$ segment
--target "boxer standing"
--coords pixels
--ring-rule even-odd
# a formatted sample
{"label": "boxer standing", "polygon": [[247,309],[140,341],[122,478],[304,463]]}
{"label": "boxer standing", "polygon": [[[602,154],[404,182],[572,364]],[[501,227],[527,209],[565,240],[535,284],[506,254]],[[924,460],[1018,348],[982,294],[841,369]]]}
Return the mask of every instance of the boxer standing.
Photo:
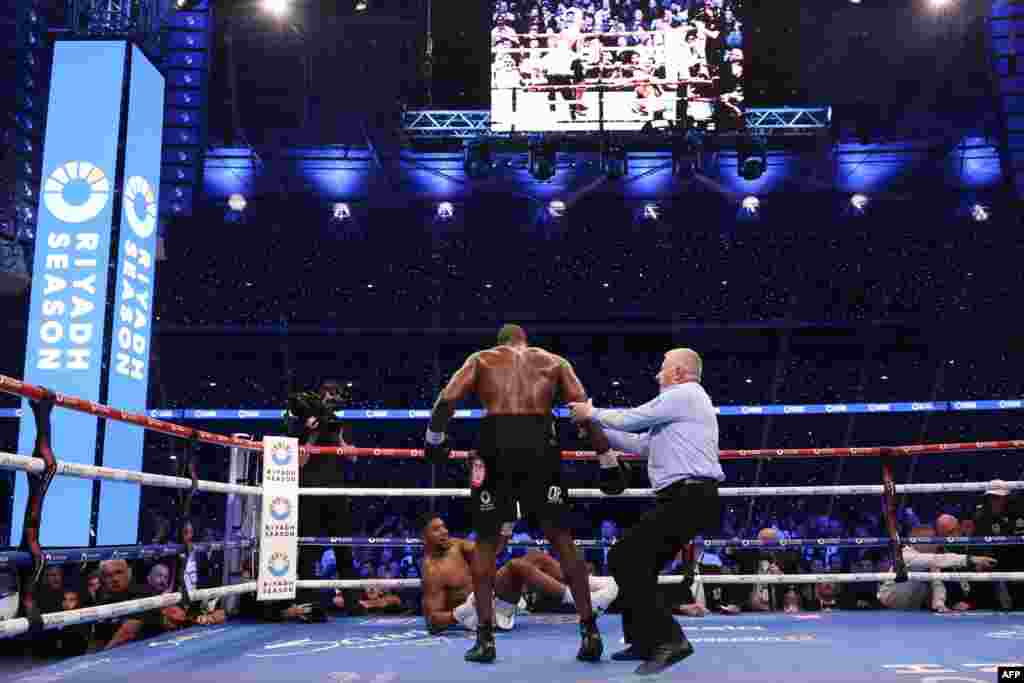
{"label": "boxer standing", "polygon": [[[437,399],[426,435],[425,455],[434,465],[445,462],[450,452],[445,431],[458,402],[475,392],[487,412],[481,425],[478,455],[471,484],[472,517],[477,537],[472,569],[478,623],[476,644],[465,656],[467,661],[486,663],[495,661],[493,598],[499,532],[512,529],[517,501],[525,513],[536,517],[557,555],[580,617],[581,645],[576,658],[582,661],[599,661],[604,648],[592,610],[586,566],[576,549],[566,518],[569,511],[568,491],[561,480],[561,455],[549,446],[553,418],[552,407],[557,391],[565,401],[585,401],[585,391],[568,361],[540,348],[528,346],[525,331],[517,325],[505,325],[499,332],[496,347],[474,353],[456,373]],[[625,482],[612,479],[624,473],[623,469],[601,471],[610,488],[625,490]],[[599,429],[592,429],[591,438],[595,449],[603,453],[609,446]]]}

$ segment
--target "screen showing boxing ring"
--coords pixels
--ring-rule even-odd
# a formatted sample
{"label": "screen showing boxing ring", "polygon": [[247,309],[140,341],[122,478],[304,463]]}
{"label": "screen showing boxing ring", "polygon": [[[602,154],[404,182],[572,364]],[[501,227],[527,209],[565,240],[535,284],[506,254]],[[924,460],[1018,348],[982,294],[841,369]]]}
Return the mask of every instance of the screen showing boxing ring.
{"label": "screen showing boxing ring", "polygon": [[652,127],[741,128],[743,123],[743,75],[744,65],[742,11],[745,0],[491,0],[491,129],[498,132],[631,131]]}

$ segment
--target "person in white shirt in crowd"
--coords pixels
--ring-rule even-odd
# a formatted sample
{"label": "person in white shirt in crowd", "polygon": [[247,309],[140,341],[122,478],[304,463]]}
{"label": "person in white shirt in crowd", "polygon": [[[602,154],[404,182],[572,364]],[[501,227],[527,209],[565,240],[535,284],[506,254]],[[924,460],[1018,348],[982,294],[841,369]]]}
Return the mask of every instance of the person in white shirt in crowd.
{"label": "person in white shirt in crowd", "polygon": [[[935,612],[949,612],[946,602],[946,589],[939,573],[944,569],[965,569],[969,571],[989,571],[995,567],[997,561],[990,557],[937,552],[940,544],[929,545],[905,545],[902,551],[904,561],[909,572],[936,572],[936,579],[927,582],[910,580],[899,584],[893,580],[884,582],[879,588],[878,597],[881,606],[892,609],[919,609],[927,604]],[[938,518],[935,528],[917,527],[912,530],[911,537],[935,537],[938,530],[943,536],[957,535],[943,532],[958,530],[957,519],[949,515],[943,515]]]}

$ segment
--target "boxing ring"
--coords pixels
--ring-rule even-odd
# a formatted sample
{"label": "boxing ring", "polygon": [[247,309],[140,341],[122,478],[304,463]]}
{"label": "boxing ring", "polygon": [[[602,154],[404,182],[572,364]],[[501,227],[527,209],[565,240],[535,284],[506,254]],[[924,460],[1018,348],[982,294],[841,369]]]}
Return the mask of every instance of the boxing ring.
{"label": "boxing ring", "polygon": [[[576,615],[527,614],[519,617],[514,631],[497,633],[498,661],[486,666],[467,664],[462,657],[474,634],[453,629],[434,637],[427,633],[422,617],[333,618],[326,623],[258,623],[233,619],[219,626],[198,626],[29,670],[0,672],[4,679],[21,683],[49,681],[331,681],[336,682],[469,681],[492,675],[507,681],[569,683],[635,680],[632,663],[609,662],[608,655],[622,648],[621,626],[615,614],[599,619],[606,655],[600,664],[576,662]],[[685,619],[682,625],[697,649],[697,655],[659,675],[659,680],[806,681],[907,681],[923,683],[995,681],[997,666],[1024,665],[1024,613],[887,611],[749,614]],[[79,411],[184,439],[261,452],[262,443],[228,437],[110,408],[0,376],[0,391],[28,398],[36,420],[37,438],[33,456],[0,453],[0,468],[26,472],[31,487],[20,550],[0,554],[0,567],[16,565],[25,577],[21,591],[32,596],[46,566],[101,559],[144,557],[146,549],[42,549],[37,540],[46,488],[55,475],[180,489],[186,502],[197,491],[261,497],[263,488],[198,480],[193,465],[176,477],[61,462],[51,450],[49,415],[54,407]],[[894,459],[914,455],[1024,449],[1024,440],[861,448],[722,451],[722,460],[842,457],[878,457],[882,464],[882,485],[721,488],[722,497],[829,495],[879,495],[889,535],[885,538],[756,540],[705,539],[704,547],[791,548],[813,545],[886,548],[898,559],[902,545],[945,543],[972,546],[1021,544],[1021,536],[900,538],[895,527],[896,494],[983,492],[989,482],[896,485],[891,474]],[[115,604],[0,621],[0,639],[255,591],[255,581],[214,588],[168,594]],[[774,575],[702,575],[695,580],[703,584],[773,584],[878,582],[892,579],[929,580],[936,574],[907,572],[900,561],[892,573]],[[300,488],[300,495],[360,497],[469,497],[469,489]],[[297,588],[418,588],[419,580],[300,580]],[[418,450],[310,447],[309,452],[360,457],[411,458],[422,456]],[[1024,572],[943,572],[943,580],[1024,581]],[[203,546],[171,544],[161,554],[178,556]],[[571,489],[575,499],[607,497],[596,489]],[[369,539],[376,545],[412,545],[409,539]],[[564,459],[592,461],[594,452],[566,452]],[[650,490],[628,489],[621,498],[648,498]],[[319,544],[361,540],[301,538],[300,543]],[[684,576],[661,576],[660,584],[682,583]],[[1008,489],[1024,489],[1023,481],[1010,481]],[[582,540],[580,546],[604,546],[599,541]],[[469,458],[468,452],[453,452],[453,458]],[[251,547],[253,538],[234,545]],[[214,550],[233,544],[207,544]]]}

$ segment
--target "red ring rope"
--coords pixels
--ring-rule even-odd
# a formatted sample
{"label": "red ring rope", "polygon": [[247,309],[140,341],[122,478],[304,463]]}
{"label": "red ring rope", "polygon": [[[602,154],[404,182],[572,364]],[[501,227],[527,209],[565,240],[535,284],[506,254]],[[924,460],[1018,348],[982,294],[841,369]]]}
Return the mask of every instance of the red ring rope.
{"label": "red ring rope", "polygon": [[[46,388],[26,383],[0,374],[0,392],[21,396],[36,401],[51,399],[58,406],[120,422],[130,423],[160,433],[205,443],[262,452],[263,446],[261,442],[235,438],[179,425],[161,420],[120,410],[75,397],[57,394]],[[907,445],[886,447],[720,450],[720,460],[771,459],[775,458],[800,459],[835,457],[878,457],[882,455],[909,456],[931,454],[946,454],[990,450],[1024,450],[1024,440],[1004,440],[1000,441]],[[407,459],[422,457],[422,449],[331,447],[302,447],[307,453]],[[597,459],[596,453],[589,451],[562,451],[562,459],[572,461],[589,461]],[[473,451],[452,451],[451,458],[464,459],[473,456]],[[641,460],[641,456],[627,455],[628,460]]]}

